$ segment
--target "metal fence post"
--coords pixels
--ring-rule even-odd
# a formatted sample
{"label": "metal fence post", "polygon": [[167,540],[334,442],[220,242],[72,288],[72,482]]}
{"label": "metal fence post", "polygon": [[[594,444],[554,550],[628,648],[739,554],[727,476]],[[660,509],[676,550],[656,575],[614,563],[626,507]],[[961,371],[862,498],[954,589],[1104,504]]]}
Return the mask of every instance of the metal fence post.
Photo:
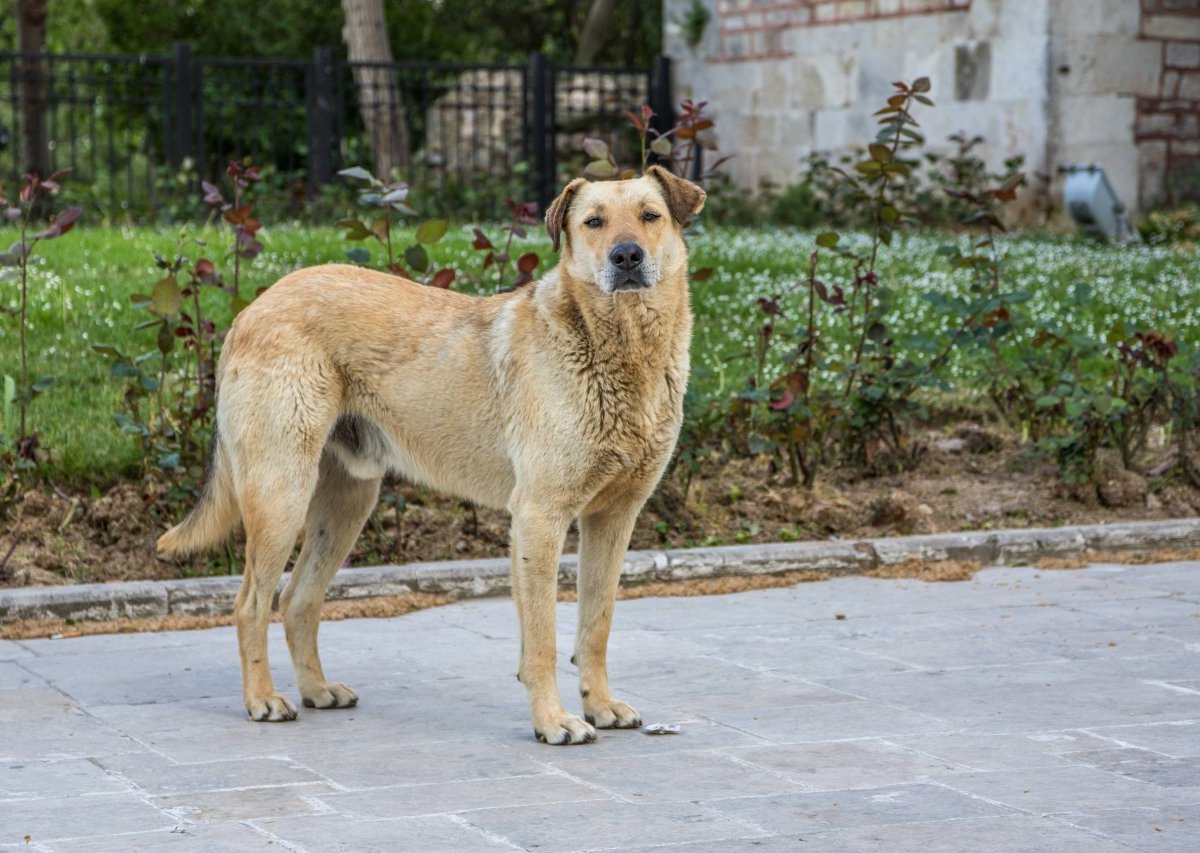
{"label": "metal fence post", "polygon": [[321,186],[333,181],[333,143],[334,139],[333,118],[334,83],[334,64],[332,50],[326,46],[315,47],[312,62],[307,116],[308,132],[308,193],[311,198]]}
{"label": "metal fence post", "polygon": [[544,211],[552,199],[555,174],[555,156],[554,133],[555,125],[552,70],[545,55],[533,52],[530,57],[526,83],[526,119],[530,140],[529,151],[532,161],[532,191],[540,210]]}
{"label": "metal fence post", "polygon": [[[668,132],[675,123],[672,72],[672,60],[667,56],[659,56],[650,74],[650,90],[647,101],[656,114],[652,121],[652,127],[661,134]],[[661,160],[657,155],[652,155],[652,161],[657,162]]]}
{"label": "metal fence post", "polygon": [[181,165],[185,159],[195,155],[193,114],[194,110],[193,94],[194,90],[192,53],[190,44],[178,41],[174,46],[174,110],[175,120],[173,129],[172,152],[172,160],[175,165]]}

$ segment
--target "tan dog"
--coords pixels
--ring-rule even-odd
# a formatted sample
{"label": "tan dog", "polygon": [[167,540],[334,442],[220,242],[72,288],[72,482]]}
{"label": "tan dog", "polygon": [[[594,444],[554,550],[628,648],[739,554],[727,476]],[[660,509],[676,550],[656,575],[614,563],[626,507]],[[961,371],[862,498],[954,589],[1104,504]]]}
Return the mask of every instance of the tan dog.
{"label": "tan dog", "polygon": [[[295,705],[275,690],[267,658],[267,632],[274,591],[301,531],[303,546],[280,604],[303,704],[315,708],[353,707],[358,696],[344,684],[327,681],[318,656],[317,633],[324,593],[376,504],[381,478],[389,471],[484,506],[508,509],[511,515],[512,588],[522,635],[519,677],[529,691],[535,735],[551,745],[592,741],[597,727],[637,727],[639,713],[610,694],[605,657],[619,573],[637,515],[663,473],[677,439],[688,372],[691,323],[683,224],[704,206],[704,191],[656,166],[640,179],[599,183],[576,179],[548,209],[546,222],[561,261],[542,280],[506,294],[476,299],[351,266],[331,265],[297,271],[283,278],[239,315],[226,340],[218,371],[217,438],[207,485],[196,509],[157,542],[161,554],[178,554],[214,546],[242,520],[246,535],[245,576],[235,605],[245,703],[252,720],[294,720]],[[558,560],[572,519],[580,526],[579,617],[576,653],[585,721],[563,709],[556,684],[555,612]]]}

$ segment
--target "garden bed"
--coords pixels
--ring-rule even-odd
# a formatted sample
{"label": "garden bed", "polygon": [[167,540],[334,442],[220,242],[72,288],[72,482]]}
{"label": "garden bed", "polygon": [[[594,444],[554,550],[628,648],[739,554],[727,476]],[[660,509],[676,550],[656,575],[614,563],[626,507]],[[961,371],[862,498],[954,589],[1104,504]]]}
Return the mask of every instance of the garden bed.
{"label": "garden bed", "polygon": [[[814,233],[704,227],[701,223],[690,235],[694,269],[712,267],[712,276],[692,286],[695,323],[692,388],[680,464],[647,506],[634,535],[633,548],[653,548],[1187,517],[1200,514],[1200,494],[1171,463],[1180,452],[1167,397],[1157,397],[1155,352],[1147,342],[1178,345],[1171,364],[1193,364],[1200,333],[1200,268],[1193,252],[1165,247],[1107,248],[1045,236],[1019,236],[1005,242],[1004,274],[1028,294],[1010,303],[1025,325],[989,342],[951,349],[936,370],[937,383],[904,399],[903,459],[878,443],[854,447],[854,428],[839,433],[848,450],[830,451],[811,490],[794,485],[778,436],[801,432],[806,418],[799,403],[789,403],[788,353],[804,329],[796,327],[808,287],[806,266],[817,239]],[[240,550],[175,565],[154,558],[153,540],[188,508],[201,473],[193,466],[173,466],[116,423],[128,410],[128,376],[113,375],[113,362],[92,350],[106,343],[133,357],[156,350],[156,329],[134,329],[146,316],[130,297],[150,291],[163,273],[153,254],[221,257],[221,250],[144,228],[78,230],[37,256],[31,271],[30,349],[33,373],[57,378],[28,410],[40,443],[40,463],[0,483],[0,584],[20,586],[237,572]],[[391,485],[350,561],[358,565],[504,555],[508,520],[406,485]],[[948,264],[942,246],[967,246],[965,236],[916,232],[898,236],[878,262],[879,286],[886,289],[892,338],[869,341],[889,348],[870,369],[891,377],[882,357],[923,359],[926,345],[954,335],[953,320],[929,294],[965,299],[973,280]],[[345,259],[346,241],[334,229],[282,226],[259,234],[267,249],[242,271],[247,294],[300,266]],[[430,251],[436,263],[458,269],[457,290],[489,291],[469,228],[455,228]],[[1028,347],[1046,333],[1066,341],[1055,352],[1079,352],[1068,381],[1056,384],[1052,364],[1022,361],[1049,352]],[[1149,400],[1128,423],[1095,421],[1120,393]],[[0,321],[0,375],[17,372],[14,324]],[[230,310],[225,292],[204,288],[205,315],[223,329]],[[821,273],[830,282],[850,276],[851,259],[827,251]],[[764,321],[774,324],[777,347],[762,365],[753,362]],[[827,305],[830,364],[850,342],[837,339],[837,306]],[[1114,424],[1134,439],[1135,457],[1123,463],[1113,447]],[[1021,395],[1030,419],[1023,421],[989,390]],[[552,261],[544,236],[537,233],[521,245],[542,255],[540,274]],[[186,360],[164,374],[175,393],[185,394]],[[1195,393],[1182,366],[1171,376],[1171,393]],[[206,228],[193,234],[221,246],[227,236]],[[1063,465],[1073,454],[1088,462],[1087,471]],[[869,243],[864,235],[847,234],[840,246]],[[0,308],[14,305],[7,289],[0,291]],[[1126,374],[1142,384],[1121,391]],[[821,382],[836,381],[836,368],[829,367]],[[1089,447],[1069,443],[1091,434]]]}
{"label": "garden bed", "polygon": [[[834,476],[811,491],[789,485],[783,473],[770,474],[769,458],[709,461],[693,479],[685,502],[679,475],[666,479],[639,519],[631,548],[652,549],[810,539],[849,538],[1192,517],[1200,514],[1200,491],[1167,478],[1149,478],[1121,469],[1114,458],[1104,457],[1107,467],[1094,484],[1066,486],[1055,468],[990,430],[962,426],[921,437],[926,449],[915,469],[902,474],[878,476]],[[156,559],[153,543],[181,509],[166,498],[166,485],[150,480],[121,482],[102,492],[43,486],[27,491],[10,510],[5,551],[16,542],[0,574],[0,586],[42,585],[144,579],[162,579],[237,572],[241,561],[240,542],[234,539],[226,553],[174,563]],[[381,502],[349,560],[352,566],[506,556],[508,519],[503,513],[478,509],[399,482],[385,487],[385,495],[402,497],[400,513],[394,500]],[[572,551],[576,544],[573,531],[566,546]]]}

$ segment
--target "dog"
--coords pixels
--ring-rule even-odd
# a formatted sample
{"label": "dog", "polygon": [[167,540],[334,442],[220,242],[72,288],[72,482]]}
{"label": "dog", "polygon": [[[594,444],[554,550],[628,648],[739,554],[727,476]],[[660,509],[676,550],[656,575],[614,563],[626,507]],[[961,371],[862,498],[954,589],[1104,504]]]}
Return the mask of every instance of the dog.
{"label": "dog", "polygon": [[[546,224],[560,261],[543,278],[511,292],[476,298],[349,265],[317,266],[288,274],[236,316],[218,364],[216,429],[207,482],[192,513],[158,540],[159,555],[175,557],[218,545],[241,522],[246,535],[245,571],[235,606],[245,705],[252,721],[295,720],[296,706],[274,688],[266,651],[273,595],[299,536],[304,540],[288,586],[278,600],[303,706],[318,709],[353,707],[359,697],[344,684],[327,680],[318,655],[317,634],[326,587],[345,560],[377,502],[381,479],[389,472],[484,506],[507,509],[511,516],[511,585],[522,634],[518,678],[527,689],[536,738],[552,745],[595,741],[596,729],[640,727],[638,711],[609,692],[607,646],[620,571],[638,513],[664,473],[680,431],[692,326],[683,225],[705,205],[704,190],[656,165],[638,179],[604,182],[573,179],[546,211]],[[557,687],[555,610],[559,558],[570,523],[579,524],[578,629],[573,661],[579,666],[583,718],[564,710]]]}

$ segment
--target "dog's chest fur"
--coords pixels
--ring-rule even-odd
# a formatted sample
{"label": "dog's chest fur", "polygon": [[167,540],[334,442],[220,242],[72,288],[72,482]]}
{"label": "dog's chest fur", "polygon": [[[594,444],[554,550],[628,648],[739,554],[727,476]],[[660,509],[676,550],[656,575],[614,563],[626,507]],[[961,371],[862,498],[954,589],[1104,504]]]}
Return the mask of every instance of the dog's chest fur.
{"label": "dog's chest fur", "polygon": [[558,361],[564,407],[578,435],[576,451],[589,468],[592,481],[657,479],[674,446],[682,416],[682,399],[687,379],[690,318],[684,289],[681,304],[656,304],[633,296],[599,300],[577,299],[563,293],[550,314],[551,353]]}

